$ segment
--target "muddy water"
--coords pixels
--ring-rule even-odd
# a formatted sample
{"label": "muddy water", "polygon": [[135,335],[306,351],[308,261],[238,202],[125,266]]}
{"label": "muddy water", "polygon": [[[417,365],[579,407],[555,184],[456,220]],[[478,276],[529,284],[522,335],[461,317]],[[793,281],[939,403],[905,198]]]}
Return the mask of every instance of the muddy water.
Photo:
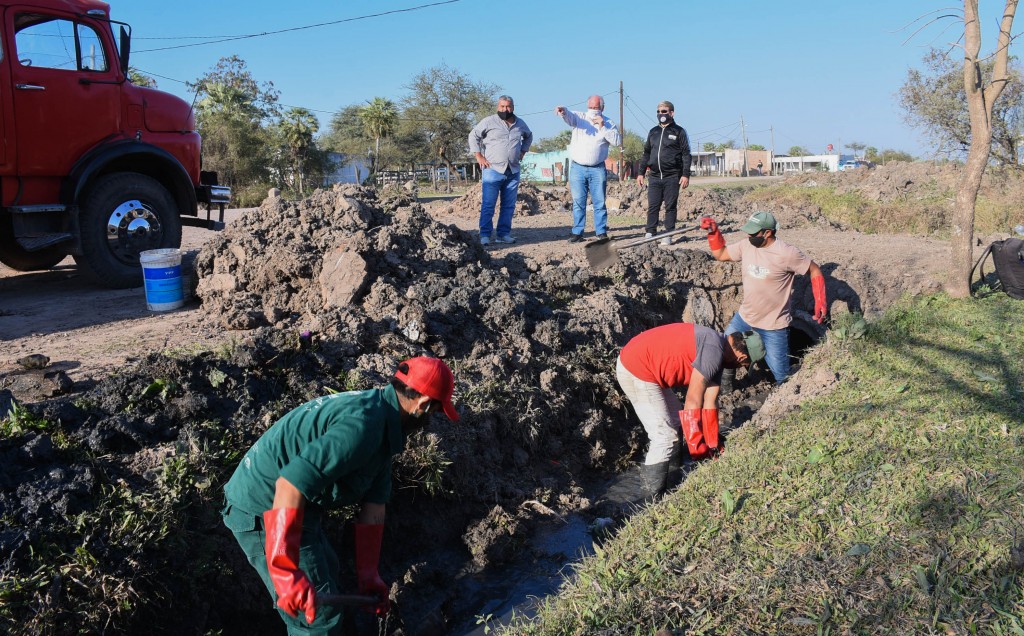
{"label": "muddy water", "polygon": [[483,636],[496,627],[509,625],[513,617],[533,616],[538,603],[545,596],[555,593],[572,572],[572,566],[581,559],[594,553],[593,544],[624,519],[621,515],[639,511],[643,505],[638,468],[596,485],[591,497],[602,502],[602,508],[621,511],[615,518],[573,514],[546,522],[535,529],[528,542],[529,547],[519,561],[497,569],[466,577],[460,584],[465,590],[460,601],[461,608],[454,618],[450,636]]}
{"label": "muddy water", "polygon": [[[596,504],[589,514],[573,514],[543,523],[534,529],[519,560],[478,574],[465,576],[459,582],[460,591],[457,597],[450,629],[444,633],[453,636],[484,636],[500,626],[507,626],[513,618],[533,616],[539,603],[545,596],[556,593],[561,585],[572,575],[572,566],[583,558],[594,553],[594,544],[611,536],[631,515],[641,513],[645,505],[639,469],[642,458],[637,458],[638,464],[626,472],[595,483],[586,489],[588,498]],[[730,409],[731,417],[723,420],[722,438],[727,442],[729,432],[748,422],[768,397],[772,385],[763,383],[723,397],[723,405]],[[682,467],[682,480],[697,465],[687,460]]]}

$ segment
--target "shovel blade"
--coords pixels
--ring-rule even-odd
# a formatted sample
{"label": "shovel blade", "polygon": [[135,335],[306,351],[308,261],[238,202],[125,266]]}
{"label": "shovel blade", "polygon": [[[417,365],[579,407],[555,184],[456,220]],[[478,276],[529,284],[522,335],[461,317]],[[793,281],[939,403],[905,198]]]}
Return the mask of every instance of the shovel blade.
{"label": "shovel blade", "polygon": [[590,268],[595,271],[601,271],[620,262],[617,249],[616,249],[613,241],[606,241],[594,242],[588,243],[585,247],[585,252]]}

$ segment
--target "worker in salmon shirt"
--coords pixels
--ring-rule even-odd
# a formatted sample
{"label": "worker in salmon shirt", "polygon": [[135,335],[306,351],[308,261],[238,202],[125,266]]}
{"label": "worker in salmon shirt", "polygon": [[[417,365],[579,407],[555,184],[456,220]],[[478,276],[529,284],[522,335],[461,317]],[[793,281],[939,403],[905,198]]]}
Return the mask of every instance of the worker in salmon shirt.
{"label": "worker in salmon shirt", "polygon": [[796,275],[809,274],[814,301],[814,320],[820,324],[824,321],[827,311],[825,278],[819,266],[800,250],[778,238],[778,222],[770,212],[760,211],[751,215],[740,231],[747,235],[745,239],[727,246],[721,231],[713,218],[706,216],[701,219],[701,228],[709,231],[707,236],[711,254],[716,260],[742,262],[743,302],[725,330],[726,334],[753,330],[761,336],[766,350],[766,361],[778,385],[790,375],[789,330],[792,319],[792,288]]}

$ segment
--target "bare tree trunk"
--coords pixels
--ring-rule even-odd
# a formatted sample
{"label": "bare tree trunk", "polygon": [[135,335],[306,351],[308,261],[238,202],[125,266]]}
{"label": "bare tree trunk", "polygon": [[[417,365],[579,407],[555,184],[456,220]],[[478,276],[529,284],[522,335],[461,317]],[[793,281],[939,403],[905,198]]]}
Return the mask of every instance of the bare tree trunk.
{"label": "bare tree trunk", "polygon": [[964,82],[971,125],[971,143],[966,164],[958,184],[951,251],[951,275],[947,290],[952,297],[967,297],[970,293],[970,275],[973,262],[974,225],[976,201],[983,176],[991,155],[992,127],[991,117],[993,106],[1008,81],[1008,52],[1011,39],[1011,29],[1018,0],[1007,0],[1001,22],[997,48],[994,53],[995,63],[990,81],[986,82],[979,59],[981,36],[978,15],[978,0],[964,0]]}

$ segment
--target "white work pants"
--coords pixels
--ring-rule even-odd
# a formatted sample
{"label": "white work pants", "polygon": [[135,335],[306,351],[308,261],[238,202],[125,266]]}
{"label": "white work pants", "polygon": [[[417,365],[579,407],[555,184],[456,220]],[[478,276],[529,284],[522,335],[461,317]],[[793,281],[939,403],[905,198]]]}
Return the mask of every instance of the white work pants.
{"label": "white work pants", "polygon": [[669,461],[680,443],[681,427],[679,412],[682,408],[678,398],[671,388],[663,388],[656,384],[640,380],[624,367],[618,359],[616,370],[617,381],[630,401],[648,436],[650,444],[645,460],[645,465],[654,465]]}

